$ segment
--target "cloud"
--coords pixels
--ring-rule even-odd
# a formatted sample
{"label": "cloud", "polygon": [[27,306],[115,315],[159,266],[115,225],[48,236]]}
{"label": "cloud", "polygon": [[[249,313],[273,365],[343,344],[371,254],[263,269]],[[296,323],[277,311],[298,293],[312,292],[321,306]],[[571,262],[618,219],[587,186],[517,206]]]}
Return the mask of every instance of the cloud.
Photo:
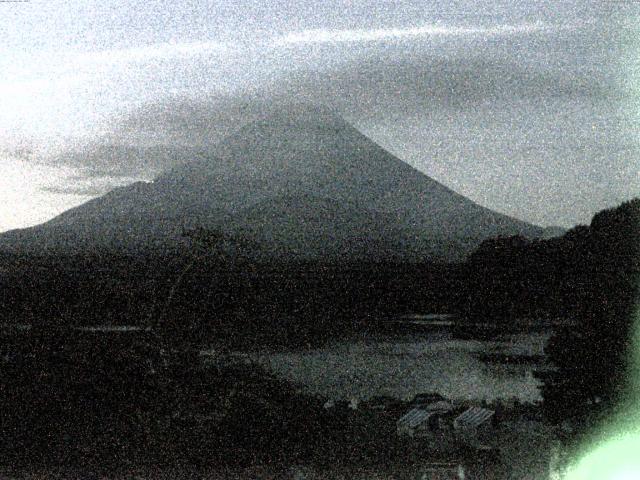
{"label": "cloud", "polygon": [[210,41],[200,41],[198,42],[169,42],[154,44],[138,47],[119,49],[112,49],[88,52],[78,55],[75,60],[81,62],[146,62],[150,60],[172,60],[216,53],[223,53],[231,50],[231,46],[222,42]]}
{"label": "cloud", "polygon": [[74,150],[68,150],[48,160],[48,164],[56,166],[71,168],[79,175],[72,180],[77,180],[81,178],[106,179],[151,179],[167,169],[192,159],[200,152],[195,148],[159,145],[151,146],[141,146],[113,143],[98,144],[86,145],[84,149]]}
{"label": "cloud", "polygon": [[414,27],[406,27],[370,29],[342,29],[338,30],[322,29],[315,29],[296,31],[273,37],[254,38],[249,41],[237,40],[233,43],[210,40],[191,42],[166,42],[127,48],[91,51],[78,54],[71,60],[71,64],[96,63],[102,64],[136,62],[144,63],[157,60],[187,60],[195,57],[224,54],[236,54],[243,51],[258,50],[308,44],[335,44],[351,42],[379,42],[389,40],[398,40],[443,37],[486,37],[520,35],[571,28],[575,26],[567,24],[560,26],[539,21],[538,22],[484,26],[462,26],[433,24]]}
{"label": "cloud", "polygon": [[92,197],[103,195],[114,188],[119,185],[108,186],[84,185],[68,185],[64,186],[53,186],[41,187],[41,191],[58,195],[72,195]]}
{"label": "cloud", "polygon": [[[361,42],[378,42],[386,40],[397,40],[417,38],[448,37],[493,36],[527,34],[558,29],[560,27],[540,22],[509,25],[498,25],[482,27],[475,27],[432,25],[426,25],[418,27],[373,29],[362,30],[356,29],[334,30],[317,29],[290,33],[273,40],[273,44],[277,46],[330,43]],[[561,28],[569,28],[568,25]]]}
{"label": "cloud", "polygon": [[86,196],[93,197],[105,194],[115,188],[125,186],[138,181],[146,181],[138,177],[129,177],[119,176],[115,177],[107,176],[98,177],[79,175],[73,175],[58,181],[57,185],[49,185],[41,187],[40,191],[61,195],[67,195]]}
{"label": "cloud", "polygon": [[[538,52],[533,48],[529,56],[506,56],[499,46],[491,45],[481,55],[472,50],[451,55],[430,51],[408,51],[398,48],[379,50],[334,64],[308,69],[300,69],[289,75],[234,94],[169,96],[130,110],[114,119],[111,131],[113,145],[121,144],[119,148],[105,147],[93,153],[82,153],[63,160],[91,166],[95,171],[104,170],[110,173],[121,171],[126,175],[142,171],[149,165],[154,172],[176,163],[167,152],[171,149],[182,159],[185,149],[208,149],[245,123],[273,111],[290,109],[292,103],[322,103],[338,109],[357,125],[375,125],[377,118],[392,117],[401,122],[414,115],[423,116],[432,111],[443,109],[452,113],[452,121],[473,109],[501,105],[505,108],[534,108],[538,112],[548,104],[563,101],[617,103],[623,94],[605,72],[597,70],[603,62],[593,63],[594,67],[566,64],[560,70],[532,60],[538,60]],[[122,147],[126,145],[160,144],[171,146],[155,152],[138,147]],[[552,50],[558,45],[546,43],[543,48],[555,58],[563,53]],[[582,41],[581,37],[571,34],[573,42]],[[569,39],[563,38],[560,46],[566,45]]]}
{"label": "cloud", "polygon": [[93,144],[77,150],[67,150],[50,158],[41,158],[39,162],[66,174],[57,176],[38,186],[40,192],[55,195],[93,197],[102,195],[116,188],[140,181],[150,181],[163,171],[191,159],[196,153],[193,149],[156,146],[152,147],[144,147],[109,143],[104,145]]}

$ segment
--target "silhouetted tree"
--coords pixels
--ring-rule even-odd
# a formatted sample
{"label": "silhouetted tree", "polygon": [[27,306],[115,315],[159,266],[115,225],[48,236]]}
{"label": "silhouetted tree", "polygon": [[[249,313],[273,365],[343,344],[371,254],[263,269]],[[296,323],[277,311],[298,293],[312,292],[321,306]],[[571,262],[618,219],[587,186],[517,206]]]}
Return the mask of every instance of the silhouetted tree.
{"label": "silhouetted tree", "polygon": [[558,370],[546,378],[543,388],[545,411],[550,419],[556,421],[571,419],[575,427],[586,426],[593,417],[614,407],[621,399],[629,379],[629,359],[632,353],[632,318],[637,301],[640,245],[640,199],[635,199],[616,208],[600,212],[595,215],[589,228],[579,227],[567,233],[563,239],[568,245],[572,264],[568,274],[579,303],[573,313],[577,325],[561,329],[554,334],[547,345],[546,352]]}
{"label": "silhouetted tree", "polygon": [[468,258],[465,269],[467,276],[466,287],[460,307],[461,313],[467,318],[480,318],[484,320],[506,321],[521,314],[520,309],[523,303],[523,295],[531,291],[531,286],[527,283],[526,256],[530,251],[530,241],[522,236],[518,235],[509,237],[500,237],[483,241],[480,245]]}

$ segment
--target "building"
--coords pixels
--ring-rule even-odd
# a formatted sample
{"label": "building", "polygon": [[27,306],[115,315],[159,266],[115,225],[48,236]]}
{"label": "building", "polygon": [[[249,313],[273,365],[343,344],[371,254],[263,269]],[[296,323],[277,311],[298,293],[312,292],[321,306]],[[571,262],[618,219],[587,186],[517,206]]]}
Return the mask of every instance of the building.
{"label": "building", "polygon": [[493,432],[493,422],[495,411],[484,408],[473,406],[465,410],[456,417],[453,421],[453,429],[457,438],[465,443],[473,444],[475,445],[488,443]]}
{"label": "building", "polygon": [[407,436],[412,438],[419,437],[433,437],[442,436],[449,433],[452,429],[452,422],[451,417],[453,409],[453,405],[445,400],[437,400],[431,403],[413,408],[399,419],[396,424],[398,436]]}
{"label": "building", "polygon": [[429,423],[430,412],[418,408],[414,408],[402,416],[396,423],[397,432],[398,436],[407,436],[412,438],[418,436],[429,428],[428,421]]}
{"label": "building", "polygon": [[495,411],[484,408],[474,406],[467,408],[457,408],[452,404],[444,400],[440,400],[427,405],[413,408],[404,414],[396,423],[397,435],[413,438],[428,438],[436,445],[446,445],[451,442],[461,442],[477,446],[486,444],[493,431],[493,422]]}

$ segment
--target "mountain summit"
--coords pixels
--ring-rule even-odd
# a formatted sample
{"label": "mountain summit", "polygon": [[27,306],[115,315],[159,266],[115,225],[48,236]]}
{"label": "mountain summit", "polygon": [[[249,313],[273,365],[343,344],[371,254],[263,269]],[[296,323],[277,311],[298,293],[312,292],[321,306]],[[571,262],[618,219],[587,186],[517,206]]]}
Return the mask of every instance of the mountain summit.
{"label": "mountain summit", "polygon": [[459,260],[484,239],[492,236],[521,234],[530,237],[540,237],[542,229],[487,209],[456,193],[395,157],[331,111],[303,109],[292,115],[278,114],[252,122],[225,139],[210,152],[163,174],[152,183],[138,183],[118,189],[66,212],[41,226],[0,235],[0,247],[15,249],[88,249],[102,247],[139,250],[151,246],[159,247],[176,242],[183,227],[202,226],[230,234],[247,236],[262,245],[262,251],[273,257],[306,260],[323,258],[340,260],[375,259],[415,260],[422,259]]}

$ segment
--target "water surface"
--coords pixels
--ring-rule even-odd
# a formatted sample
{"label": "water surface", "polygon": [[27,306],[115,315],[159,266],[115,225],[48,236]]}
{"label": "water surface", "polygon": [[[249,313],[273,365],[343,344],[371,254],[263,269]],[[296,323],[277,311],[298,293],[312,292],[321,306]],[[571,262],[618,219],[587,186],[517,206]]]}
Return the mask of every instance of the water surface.
{"label": "water surface", "polygon": [[451,399],[484,399],[489,400],[515,398],[529,403],[541,400],[539,382],[533,375],[533,370],[544,365],[528,363],[518,365],[484,361],[478,357],[484,353],[502,353],[512,355],[541,355],[549,333],[526,333],[502,336],[492,341],[454,339],[448,331],[430,333],[370,336],[348,341],[337,341],[317,349],[271,352],[262,355],[262,363],[279,376],[298,384],[302,390],[325,397],[349,399],[354,398],[364,399],[379,395],[388,395],[407,400],[420,392],[437,392]]}

